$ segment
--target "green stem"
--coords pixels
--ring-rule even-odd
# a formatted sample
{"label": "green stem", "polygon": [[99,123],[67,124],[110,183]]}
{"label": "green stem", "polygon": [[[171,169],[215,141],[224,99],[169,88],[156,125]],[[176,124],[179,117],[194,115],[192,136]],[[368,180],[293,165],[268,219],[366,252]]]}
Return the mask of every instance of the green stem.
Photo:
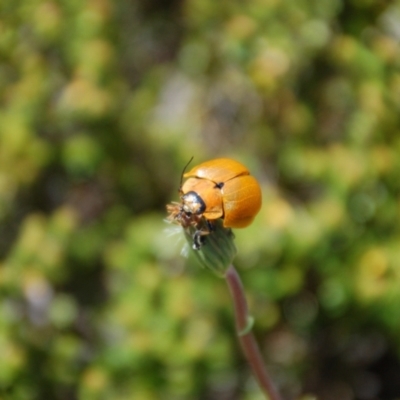
{"label": "green stem", "polygon": [[241,280],[236,270],[232,264],[226,272],[225,276],[234,304],[236,323],[236,327],[239,339],[245,355],[252,369],[258,383],[260,387],[267,396],[268,400],[282,400],[268,374],[265,366],[258,346],[251,329],[251,323],[252,319],[248,312],[248,308]]}

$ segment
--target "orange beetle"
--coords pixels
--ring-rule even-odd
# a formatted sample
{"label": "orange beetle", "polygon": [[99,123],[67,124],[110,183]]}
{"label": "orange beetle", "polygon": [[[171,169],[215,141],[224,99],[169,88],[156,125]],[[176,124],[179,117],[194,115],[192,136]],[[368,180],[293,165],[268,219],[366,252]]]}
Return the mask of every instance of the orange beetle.
{"label": "orange beetle", "polygon": [[[194,238],[193,248],[199,249],[203,242],[204,236],[212,232],[213,228],[213,221],[222,218],[224,228],[243,228],[249,225],[260,210],[262,198],[260,186],[255,178],[249,175],[248,169],[240,163],[231,159],[222,158],[205,162],[184,173],[183,177],[188,178],[180,188],[181,203],[176,203],[167,207],[170,214],[169,218],[178,222],[184,227],[191,225],[197,228]],[[206,224],[206,229],[200,228],[203,217]]]}

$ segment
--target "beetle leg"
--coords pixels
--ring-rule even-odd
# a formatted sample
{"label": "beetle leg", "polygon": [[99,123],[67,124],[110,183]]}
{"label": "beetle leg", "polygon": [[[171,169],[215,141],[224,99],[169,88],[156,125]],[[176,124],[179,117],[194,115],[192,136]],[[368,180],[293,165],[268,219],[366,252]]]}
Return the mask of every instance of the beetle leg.
{"label": "beetle leg", "polygon": [[204,245],[206,237],[210,232],[209,232],[202,230],[198,230],[194,233],[193,238],[193,244],[192,246],[194,250],[198,250]]}
{"label": "beetle leg", "polygon": [[206,219],[206,225],[209,232],[210,233],[214,231],[215,231],[215,227],[214,223],[210,220]]}
{"label": "beetle leg", "polygon": [[198,250],[205,244],[206,236],[210,234],[215,231],[215,225],[212,221],[207,219],[203,219],[202,224],[203,222],[203,227],[197,229],[193,236],[193,249]]}

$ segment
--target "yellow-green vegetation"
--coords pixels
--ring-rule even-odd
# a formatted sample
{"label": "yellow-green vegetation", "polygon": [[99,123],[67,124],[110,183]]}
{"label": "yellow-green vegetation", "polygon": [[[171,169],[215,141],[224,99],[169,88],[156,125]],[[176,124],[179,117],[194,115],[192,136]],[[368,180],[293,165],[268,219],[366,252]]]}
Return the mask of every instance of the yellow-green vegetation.
{"label": "yellow-green vegetation", "polygon": [[179,253],[184,243],[183,234],[164,222],[165,204],[178,199],[180,172],[192,155],[196,164],[215,157],[229,157],[242,161],[259,180],[263,190],[263,208],[250,228],[235,231],[238,254],[234,262],[245,285],[257,337],[272,375],[283,394],[290,398],[351,399],[399,398],[400,360],[400,1],[344,0],[295,1],[279,0],[218,1],[0,0],[0,400],[128,399],[141,400],[259,400],[261,395],[242,356],[237,342],[229,294],[224,282]]}

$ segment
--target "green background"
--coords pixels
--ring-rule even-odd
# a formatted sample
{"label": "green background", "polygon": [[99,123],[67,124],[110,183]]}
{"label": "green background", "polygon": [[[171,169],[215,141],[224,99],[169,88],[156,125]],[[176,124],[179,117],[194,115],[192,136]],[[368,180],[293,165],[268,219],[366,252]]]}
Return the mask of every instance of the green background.
{"label": "green background", "polygon": [[392,400],[400,397],[400,49],[400,2],[380,0],[220,0],[112,1],[108,0],[0,0],[0,400],[18,399],[258,400],[263,399],[239,350],[229,295],[225,282],[180,255],[184,236],[165,223],[165,204],[177,199],[181,169],[193,155],[195,164],[224,155],[242,161],[258,179],[263,189],[263,208],[250,228],[235,231],[238,254],[235,263],[244,282],[258,340],[275,382],[287,399],[312,394],[323,400]]}

